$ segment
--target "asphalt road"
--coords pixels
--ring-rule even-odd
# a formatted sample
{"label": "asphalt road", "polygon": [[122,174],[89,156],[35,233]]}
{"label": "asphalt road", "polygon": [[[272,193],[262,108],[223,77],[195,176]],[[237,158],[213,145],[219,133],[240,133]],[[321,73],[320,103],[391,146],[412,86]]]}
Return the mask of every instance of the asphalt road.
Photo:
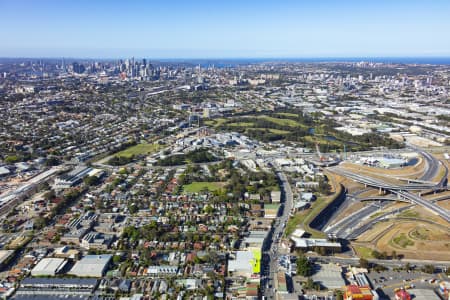
{"label": "asphalt road", "polygon": [[[439,206],[424,199],[408,191],[406,187],[416,189],[416,187],[421,185],[412,184],[407,185],[403,186],[399,186],[391,184],[387,184],[377,179],[372,178],[358,174],[339,168],[333,168],[328,170],[347,177],[351,179],[366,185],[384,189],[389,191],[402,197],[405,199],[409,200],[413,203],[421,206],[433,212],[440,216],[448,222],[450,222],[450,215],[448,211]],[[422,185],[424,187],[421,189],[429,189],[428,185]]]}
{"label": "asphalt road", "polygon": [[282,200],[281,215],[276,219],[271,238],[268,244],[268,250],[265,254],[265,261],[263,262],[261,278],[261,290],[266,299],[275,299],[276,291],[274,285],[276,275],[278,271],[278,258],[280,254],[279,251],[279,241],[285,229],[293,204],[293,196],[291,188],[287,178],[285,174],[281,172],[277,172],[277,175],[280,181],[280,185],[282,189]]}
{"label": "asphalt road", "polygon": [[426,162],[426,169],[424,173],[421,177],[420,180],[429,181],[433,179],[436,176],[439,169],[439,162],[435,157],[424,151],[423,151],[416,149],[424,158]]}
{"label": "asphalt road", "polygon": [[[388,202],[384,201],[377,204],[372,204],[361,209],[355,212],[349,216],[330,226],[325,229],[325,232],[329,233],[341,238],[351,239],[356,237],[368,229],[374,224],[389,216],[392,213],[386,213],[377,217],[366,224],[360,226],[362,220],[363,220],[375,212],[380,208],[386,206]],[[450,222],[449,213],[444,209],[434,203],[437,199],[430,202],[430,201],[424,199],[419,196],[407,191],[396,190],[392,190],[392,192],[403,198],[401,200],[417,204],[428,209],[439,215],[449,222]],[[426,181],[435,178],[439,170],[440,162],[433,156],[419,149],[417,151],[425,158],[425,171],[420,180]],[[334,170],[348,176],[353,179],[368,185],[379,186],[383,185],[384,183],[375,179],[357,174],[338,168],[333,168],[332,171]],[[436,186],[439,188],[443,187],[446,183],[446,178],[448,174],[448,169],[445,167],[445,172],[442,178]],[[353,203],[350,198],[344,202],[343,206],[347,206]],[[402,211],[412,207],[408,206],[407,208],[403,208]]]}
{"label": "asphalt road", "polygon": [[[394,260],[390,260],[368,259],[369,262],[378,264],[390,268],[403,267],[407,263],[414,265],[418,268],[422,267],[426,265],[433,265],[437,268],[441,269],[450,268],[450,261],[442,261],[420,260],[408,259]],[[346,258],[334,256],[324,256],[316,255],[311,257],[315,260],[325,263],[338,263],[341,265],[359,265],[359,258],[355,257],[350,257]]]}
{"label": "asphalt road", "polygon": [[373,203],[366,206],[331,226],[325,229],[326,233],[333,235],[339,238],[347,238],[356,228],[360,227],[360,223],[364,221],[364,219],[374,213],[387,204],[387,202],[378,204]]}
{"label": "asphalt road", "polygon": [[[347,222],[352,222],[353,226],[349,230],[345,232],[346,236],[341,238],[352,239],[356,238],[360,235],[371,228],[377,223],[385,219],[394,214],[397,214],[412,208],[414,204],[402,207],[390,212],[386,212],[374,218],[370,219],[370,221],[359,227],[358,227],[353,224],[360,222],[360,220],[366,219],[368,217],[373,213],[373,209],[366,209],[364,208],[356,212],[355,214],[348,217],[353,220],[348,221],[345,219],[343,219],[342,223]],[[336,223],[336,226],[328,229],[328,232],[333,233],[339,231],[343,226],[345,229],[345,224],[340,224]],[[448,199],[448,196],[444,196],[431,200],[434,204],[435,202]],[[387,205],[390,201],[385,201],[387,202],[381,203],[382,206]],[[358,219],[358,222],[354,221]]]}

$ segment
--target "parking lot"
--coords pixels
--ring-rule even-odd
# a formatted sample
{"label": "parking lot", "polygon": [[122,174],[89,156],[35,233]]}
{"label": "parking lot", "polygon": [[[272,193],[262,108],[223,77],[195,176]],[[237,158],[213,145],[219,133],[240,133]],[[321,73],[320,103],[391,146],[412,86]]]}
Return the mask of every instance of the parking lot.
{"label": "parking lot", "polygon": [[436,289],[439,276],[436,274],[428,274],[418,271],[399,271],[387,270],[389,271],[377,272],[372,272],[367,275],[372,284],[374,289],[381,289],[388,298],[386,299],[394,299],[395,289],[405,287],[408,289],[410,288],[425,289]]}

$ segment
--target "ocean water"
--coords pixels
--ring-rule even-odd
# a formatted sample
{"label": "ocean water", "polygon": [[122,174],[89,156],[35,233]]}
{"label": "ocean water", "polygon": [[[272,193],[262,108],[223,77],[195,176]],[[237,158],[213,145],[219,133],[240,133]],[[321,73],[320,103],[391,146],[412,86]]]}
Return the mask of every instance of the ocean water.
{"label": "ocean water", "polygon": [[200,65],[204,67],[210,66],[223,67],[247,64],[269,62],[281,62],[304,63],[315,63],[338,62],[360,62],[362,61],[380,63],[411,64],[436,65],[450,65],[450,57],[329,57],[307,58],[277,58],[237,58],[197,59],[167,59],[161,61],[182,61]]}

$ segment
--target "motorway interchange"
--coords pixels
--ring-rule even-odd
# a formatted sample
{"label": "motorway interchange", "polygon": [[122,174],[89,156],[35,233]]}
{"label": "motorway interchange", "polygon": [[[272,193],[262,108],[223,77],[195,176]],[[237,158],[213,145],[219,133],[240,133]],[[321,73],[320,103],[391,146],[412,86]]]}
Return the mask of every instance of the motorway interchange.
{"label": "motorway interchange", "polygon": [[[345,218],[334,224],[322,229],[330,236],[348,239],[353,239],[369,229],[378,222],[386,218],[393,213],[398,213],[406,210],[418,205],[427,209],[438,215],[448,222],[450,222],[450,214],[446,209],[442,208],[436,204],[437,201],[448,200],[447,196],[437,198],[432,201],[426,200],[414,192],[420,192],[426,190],[438,191],[447,189],[447,184],[448,168],[431,155],[423,151],[419,151],[425,161],[425,170],[420,178],[402,185],[397,185],[377,179],[352,172],[339,166],[327,168],[328,171],[351,179],[368,187],[376,188],[392,194],[363,200],[378,200],[378,202],[373,202]],[[276,291],[274,285],[277,272],[279,267],[278,262],[280,255],[279,242],[283,233],[293,205],[293,197],[289,182],[285,174],[281,172],[277,172],[282,189],[282,201],[284,201],[277,219],[264,249],[263,264],[261,278],[261,288],[262,294],[267,299],[274,299]],[[411,204],[396,210],[395,212],[386,212],[374,218],[369,222],[365,224],[361,224],[361,220],[367,217],[386,206],[390,201],[401,201],[410,202]],[[430,181],[438,175],[440,166],[444,167],[445,171],[441,178],[435,183]],[[351,194],[347,197],[351,198]]]}
{"label": "motorway interchange", "polygon": [[[436,204],[437,201],[447,200],[448,196],[439,197],[431,201],[425,199],[415,192],[427,190],[438,191],[447,189],[447,183],[448,169],[442,163],[432,156],[424,151],[419,151],[425,160],[425,170],[423,175],[415,182],[402,185],[397,185],[350,171],[338,166],[327,169],[329,171],[347,178],[351,179],[368,187],[378,188],[383,191],[391,193],[391,195],[379,196],[363,198],[359,198],[359,201],[373,201],[371,204],[366,206],[334,224],[323,229],[327,234],[341,238],[350,239],[354,239],[368,229],[378,222],[388,217],[393,212],[387,212],[378,216],[367,223],[362,225],[361,220],[382,209],[391,201],[400,201],[412,203],[411,205],[403,207],[393,213],[398,213],[406,210],[416,205],[423,207],[444,219],[445,221],[450,222],[450,213],[445,209]],[[440,165],[446,170],[438,182],[434,183],[430,182],[438,174]],[[349,200],[355,201],[355,198]]]}

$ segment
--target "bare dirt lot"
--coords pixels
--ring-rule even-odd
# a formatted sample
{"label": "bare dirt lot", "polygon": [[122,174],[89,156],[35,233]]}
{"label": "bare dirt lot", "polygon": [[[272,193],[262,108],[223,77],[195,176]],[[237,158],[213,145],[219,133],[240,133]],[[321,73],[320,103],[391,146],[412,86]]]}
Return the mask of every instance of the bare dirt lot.
{"label": "bare dirt lot", "polygon": [[447,227],[419,221],[395,220],[379,223],[371,230],[362,235],[358,241],[362,244],[369,248],[374,248],[381,252],[385,251],[389,254],[395,251],[399,254],[403,254],[405,258],[435,260],[450,260],[450,232]]}

